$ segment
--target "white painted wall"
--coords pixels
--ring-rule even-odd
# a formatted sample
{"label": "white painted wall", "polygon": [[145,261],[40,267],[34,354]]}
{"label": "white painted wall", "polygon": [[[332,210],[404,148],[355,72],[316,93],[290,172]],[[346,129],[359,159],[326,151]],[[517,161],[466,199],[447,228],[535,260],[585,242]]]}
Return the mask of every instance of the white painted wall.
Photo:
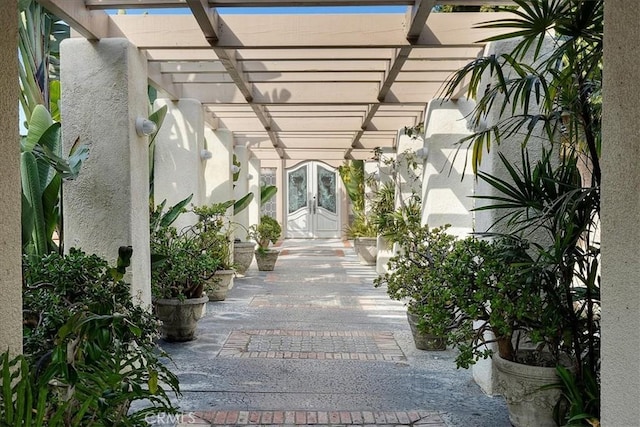
{"label": "white painted wall", "polygon": [[260,219],[260,172],[261,164],[260,160],[252,156],[248,161],[248,191],[254,194],[253,200],[248,208],[248,214],[249,224],[258,224]]}

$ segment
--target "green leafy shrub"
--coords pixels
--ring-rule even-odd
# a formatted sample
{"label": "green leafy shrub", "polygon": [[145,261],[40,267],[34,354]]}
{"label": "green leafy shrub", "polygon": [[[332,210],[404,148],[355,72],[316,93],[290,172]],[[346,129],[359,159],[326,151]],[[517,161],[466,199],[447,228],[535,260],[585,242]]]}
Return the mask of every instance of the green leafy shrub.
{"label": "green leafy shrub", "polygon": [[89,255],[78,249],[72,248],[67,256],[51,253],[42,257],[24,256],[23,261],[24,351],[30,360],[36,361],[53,348],[57,331],[77,312],[86,311],[99,315],[108,315],[116,313],[130,317],[140,331],[135,335],[126,329],[120,338],[121,342],[151,348],[157,335],[157,322],[151,314],[132,299],[129,284],[123,281],[122,277],[131,257],[131,248],[122,247],[120,251],[119,266],[114,268],[110,267],[107,261],[95,255]]}
{"label": "green leafy shrub", "polygon": [[455,237],[446,233],[448,226],[431,229],[425,226],[410,229],[409,234],[400,242],[400,252],[389,260],[388,267],[388,272],[374,280],[375,287],[386,286],[388,295],[393,299],[406,302],[409,311],[419,316],[418,328],[431,334],[444,336],[446,331],[451,327],[453,317],[452,313],[456,308],[452,306],[451,297],[451,291],[444,280],[441,268],[445,258],[452,249]]}
{"label": "green leafy shrub", "polygon": [[259,224],[251,226],[249,230],[249,237],[253,239],[257,242],[259,249],[266,250],[270,243],[275,244],[282,235],[282,229],[278,221],[271,217],[266,215],[265,215],[260,218]]}

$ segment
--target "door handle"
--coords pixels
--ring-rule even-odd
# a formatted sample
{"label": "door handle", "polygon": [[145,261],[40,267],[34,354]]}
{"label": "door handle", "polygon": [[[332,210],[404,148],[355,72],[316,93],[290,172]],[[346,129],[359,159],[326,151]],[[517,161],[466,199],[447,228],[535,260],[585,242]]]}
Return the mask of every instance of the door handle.
{"label": "door handle", "polygon": [[315,214],[316,214],[317,209],[317,205],[316,198],[314,195],[312,202],[312,213]]}

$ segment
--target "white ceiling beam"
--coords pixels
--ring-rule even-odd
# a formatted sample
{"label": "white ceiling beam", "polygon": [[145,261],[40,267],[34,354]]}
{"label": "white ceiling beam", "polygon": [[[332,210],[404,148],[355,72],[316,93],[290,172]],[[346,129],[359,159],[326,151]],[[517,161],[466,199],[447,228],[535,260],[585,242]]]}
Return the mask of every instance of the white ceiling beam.
{"label": "white ceiling beam", "polygon": [[[409,45],[404,29],[405,17],[398,14],[372,14],[366,15],[347,14],[343,15],[223,15],[219,17],[218,40],[216,47],[228,49],[293,48],[331,47],[350,48],[356,47],[367,48],[397,48]],[[209,48],[195,19],[190,15],[115,15],[110,17],[115,24],[113,31],[121,31],[140,49]],[[441,13],[430,15],[425,29],[413,46],[470,46],[487,37],[496,34],[495,29],[473,29],[474,25],[487,20],[487,13]],[[509,18],[512,14],[492,13],[491,19]]]}
{"label": "white ceiling beam", "polygon": [[149,82],[157,89],[160,89],[167,93],[172,100],[177,100],[181,98],[181,90],[175,85],[170,76],[161,72],[160,65],[156,63],[149,63],[147,69],[147,74]]}
{"label": "white ceiling beam", "polygon": [[[98,40],[110,36],[114,37],[109,32],[109,16],[103,11],[91,11],[86,8],[84,0],[37,0],[41,5],[56,16],[64,21],[85,38],[91,40]],[[114,36],[121,36],[119,33]]]}

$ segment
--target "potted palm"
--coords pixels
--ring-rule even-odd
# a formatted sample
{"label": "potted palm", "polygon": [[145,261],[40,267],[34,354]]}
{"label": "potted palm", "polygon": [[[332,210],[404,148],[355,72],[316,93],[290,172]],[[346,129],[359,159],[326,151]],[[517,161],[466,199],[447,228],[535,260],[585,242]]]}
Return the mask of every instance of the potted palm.
{"label": "potted palm", "polygon": [[275,219],[265,215],[261,217],[259,224],[251,226],[249,230],[249,236],[256,241],[258,248],[254,251],[259,271],[271,271],[273,270],[279,254],[278,250],[268,248],[270,244],[275,244],[281,236],[282,232],[281,226]]}
{"label": "potted palm", "polygon": [[[209,300],[204,291],[207,283],[214,275],[219,263],[215,256],[203,248],[203,239],[191,228],[180,232],[162,220],[167,215],[162,213],[163,203],[151,215],[151,251],[152,261],[151,280],[154,310],[159,319],[163,322],[162,331],[165,340],[178,342],[194,340],[197,321],[203,316],[205,304]],[[175,211],[172,207],[169,212]]]}

